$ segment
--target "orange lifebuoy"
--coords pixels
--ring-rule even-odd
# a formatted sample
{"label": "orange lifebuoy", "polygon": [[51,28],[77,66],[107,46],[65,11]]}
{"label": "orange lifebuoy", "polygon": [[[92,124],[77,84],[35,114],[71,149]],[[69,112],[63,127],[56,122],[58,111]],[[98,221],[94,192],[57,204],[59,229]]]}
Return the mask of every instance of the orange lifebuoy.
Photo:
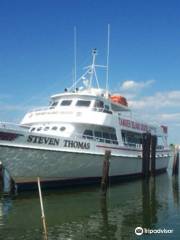
{"label": "orange lifebuoy", "polygon": [[110,99],[114,102],[125,106],[129,106],[128,105],[126,98],[120,95],[113,95],[111,97],[110,95]]}

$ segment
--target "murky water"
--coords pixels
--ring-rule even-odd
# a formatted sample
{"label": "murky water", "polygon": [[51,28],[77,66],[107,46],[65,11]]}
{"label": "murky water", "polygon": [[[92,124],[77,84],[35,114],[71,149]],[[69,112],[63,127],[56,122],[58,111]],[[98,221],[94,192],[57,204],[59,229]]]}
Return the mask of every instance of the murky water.
{"label": "murky water", "polygon": [[[93,187],[70,189],[55,191],[43,191],[44,206],[45,210],[48,230],[48,240],[54,240],[58,239],[63,240],[98,240],[102,239],[109,240],[132,239],[177,239],[180,234],[180,219],[179,178],[173,178],[167,174],[163,174],[156,177],[155,180],[151,179],[147,182],[139,180],[133,182],[123,183],[116,185],[111,185],[106,199],[102,198],[99,187]],[[43,239],[41,217],[39,199],[38,192],[22,193],[15,197],[8,198],[0,197],[0,239],[11,240],[15,239],[20,240],[25,239],[30,240]],[[140,236],[135,235],[135,228],[139,226],[148,229],[160,229],[173,230],[173,233],[161,233],[143,234]]]}

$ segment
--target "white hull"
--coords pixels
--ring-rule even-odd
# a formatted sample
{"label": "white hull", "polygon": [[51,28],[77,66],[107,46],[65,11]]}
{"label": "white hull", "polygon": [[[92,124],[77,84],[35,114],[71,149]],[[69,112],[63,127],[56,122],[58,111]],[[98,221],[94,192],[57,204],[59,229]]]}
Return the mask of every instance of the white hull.
{"label": "white hull", "polygon": [[[31,148],[26,147],[4,146],[0,145],[0,150],[1,154],[0,158],[2,161],[4,166],[7,170],[16,183],[25,182],[32,182],[36,180],[37,176],[48,181],[57,180],[62,180],[86,178],[96,178],[102,176],[102,172],[104,156],[103,152],[95,154],[88,152],[75,152],[51,150]],[[141,174],[142,170],[142,158],[130,155],[131,156],[122,156],[119,152],[119,156],[112,154],[110,162],[110,176],[121,176]],[[156,158],[156,170],[165,169],[167,168],[169,160],[168,156],[160,157]]]}

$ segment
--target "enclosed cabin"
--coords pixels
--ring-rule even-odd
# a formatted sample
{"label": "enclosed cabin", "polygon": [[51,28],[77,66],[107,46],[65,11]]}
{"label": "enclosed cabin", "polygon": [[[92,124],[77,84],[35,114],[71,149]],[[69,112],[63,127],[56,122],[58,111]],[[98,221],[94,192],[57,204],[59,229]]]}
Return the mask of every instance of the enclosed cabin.
{"label": "enclosed cabin", "polygon": [[118,144],[119,138],[120,138],[117,134],[117,128],[119,128],[118,119],[118,115],[119,111],[128,111],[128,107],[116,102],[112,101],[110,93],[107,93],[107,91],[102,89],[90,88],[92,89],[77,90],[74,92],[69,92],[65,91],[64,93],[53,95],[50,102],[49,107],[36,109],[26,114],[21,124],[30,125],[30,132],[36,132],[46,134],[62,136],[67,137],[73,136],[80,137],[97,140],[98,141],[107,143]]}
{"label": "enclosed cabin", "polygon": [[156,124],[148,124],[143,122],[136,119],[121,117],[119,120],[121,127],[122,143],[126,146],[140,149],[142,148],[143,134],[148,133],[157,137],[157,149],[163,149],[167,147],[168,147],[167,138],[167,127],[165,126],[160,126]]}

